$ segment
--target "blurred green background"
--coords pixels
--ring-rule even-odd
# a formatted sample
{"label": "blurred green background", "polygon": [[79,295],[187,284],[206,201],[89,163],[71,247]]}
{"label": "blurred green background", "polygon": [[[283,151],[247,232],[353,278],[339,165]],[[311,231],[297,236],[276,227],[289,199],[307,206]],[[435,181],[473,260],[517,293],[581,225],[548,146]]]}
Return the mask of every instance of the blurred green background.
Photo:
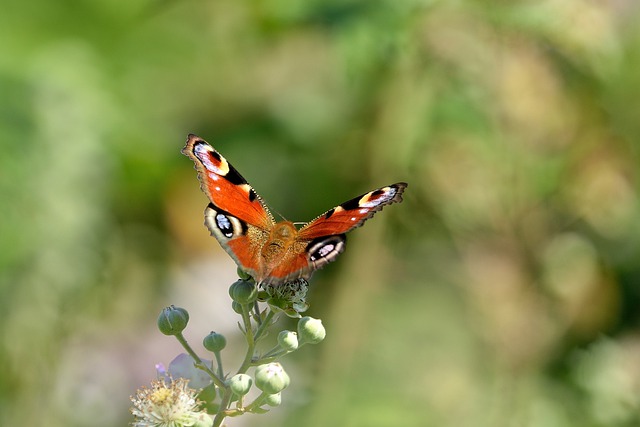
{"label": "blurred green background", "polygon": [[228,158],[277,212],[294,221],[305,221],[360,193],[395,181],[409,181],[404,204],[391,206],[349,237],[348,250],[334,263],[315,275],[308,314],[323,319],[329,335],[321,345],[303,349],[283,361],[293,380],[281,406],[268,415],[228,420],[229,426],[545,426],[636,426],[640,424],[640,206],[637,193],[640,158],[640,4],[632,0],[599,1],[579,0],[503,1],[356,0],[38,1],[5,0],[0,15],[0,340],[0,425],[117,426],[130,422],[128,397],[154,377],[154,363],[168,363],[180,350],[174,340],[157,332],[154,320],[162,307],[172,303],[189,309],[192,320],[186,335],[198,349],[201,338],[212,329],[228,334],[231,348],[240,345],[227,291],[236,267],[202,225],[205,202],[190,161],[179,153],[190,131],[207,139]]}

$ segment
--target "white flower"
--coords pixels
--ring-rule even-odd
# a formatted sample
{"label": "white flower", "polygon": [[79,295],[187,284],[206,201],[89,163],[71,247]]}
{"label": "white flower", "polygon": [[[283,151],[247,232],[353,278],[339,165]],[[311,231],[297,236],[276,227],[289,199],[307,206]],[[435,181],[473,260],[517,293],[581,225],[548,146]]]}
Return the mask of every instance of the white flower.
{"label": "white flower", "polygon": [[309,307],[306,301],[306,296],[308,291],[309,285],[308,281],[302,278],[298,278],[298,279],[280,284],[276,286],[270,285],[265,286],[265,289],[271,297],[284,300],[290,303],[290,307],[297,313],[305,312]]}
{"label": "white flower", "polygon": [[136,395],[131,397],[134,406],[130,409],[136,420],[130,424],[134,427],[178,427],[211,426],[213,421],[206,413],[198,409],[199,403],[196,398],[197,391],[188,387],[188,380],[180,379],[156,380],[152,381],[151,388],[143,387],[136,391]]}

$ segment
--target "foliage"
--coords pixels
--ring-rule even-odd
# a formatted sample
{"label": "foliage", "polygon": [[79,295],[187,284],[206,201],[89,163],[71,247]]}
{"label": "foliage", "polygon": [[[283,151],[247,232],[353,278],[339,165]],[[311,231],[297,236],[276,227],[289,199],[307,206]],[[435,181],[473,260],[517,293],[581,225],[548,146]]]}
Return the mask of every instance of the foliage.
{"label": "foliage", "polygon": [[224,303],[234,264],[202,227],[203,197],[195,184],[190,163],[178,153],[190,131],[212,142],[271,205],[293,220],[307,220],[354,195],[400,179],[410,184],[403,203],[354,232],[341,259],[315,276],[308,299],[312,316],[321,318],[330,333],[317,354],[296,353],[289,394],[268,417],[248,418],[248,422],[299,425],[389,426],[401,418],[404,426],[626,426],[638,424],[640,401],[639,265],[638,178],[640,10],[634,1],[553,0],[521,1],[334,0],[297,2],[278,1],[7,1],[0,16],[0,191],[3,219],[0,224],[0,306],[4,315],[0,333],[0,425],[113,426],[129,422],[127,395],[156,376],[148,363],[169,361],[178,350],[150,326],[159,308],[172,304],[190,308],[190,333],[205,337],[212,325],[237,349],[233,311]]}

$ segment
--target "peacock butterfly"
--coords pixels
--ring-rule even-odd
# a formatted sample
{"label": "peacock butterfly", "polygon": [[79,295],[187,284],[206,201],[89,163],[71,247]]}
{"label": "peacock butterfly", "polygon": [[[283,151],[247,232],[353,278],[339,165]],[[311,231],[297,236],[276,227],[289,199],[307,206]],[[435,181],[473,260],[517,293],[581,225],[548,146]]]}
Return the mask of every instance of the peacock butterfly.
{"label": "peacock butterfly", "polygon": [[241,268],[255,279],[257,283],[276,285],[299,279],[308,279],[314,271],[333,261],[344,250],[346,239],[345,233],[361,225],[386,205],[401,201],[407,183],[401,182],[383,187],[361,195],[331,209],[298,229],[292,222],[285,220],[276,222],[263,200],[229,162],[204,140],[190,133],[182,153],[194,161],[202,189],[210,201],[205,210],[205,224],[211,233]]}

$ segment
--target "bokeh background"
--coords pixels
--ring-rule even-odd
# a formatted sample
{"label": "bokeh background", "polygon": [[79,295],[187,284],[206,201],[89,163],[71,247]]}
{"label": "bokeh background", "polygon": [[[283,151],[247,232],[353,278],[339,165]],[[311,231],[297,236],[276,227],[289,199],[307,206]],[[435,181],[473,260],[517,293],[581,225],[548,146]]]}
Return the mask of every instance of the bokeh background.
{"label": "bokeh background", "polygon": [[[320,346],[304,348],[284,360],[293,382],[272,414],[228,420],[228,426],[540,426],[636,426],[640,424],[640,209],[638,189],[640,157],[640,4],[632,0],[447,1],[422,0],[236,0],[32,1],[4,0],[0,20],[0,425],[119,426],[130,422],[128,396],[155,376],[155,363],[167,364],[181,349],[155,329],[155,319],[163,305],[176,304],[189,309],[192,320],[186,335],[199,350],[201,338],[212,329],[227,334],[231,347],[241,347],[227,291],[236,267],[202,225],[205,196],[200,193],[192,163],[178,152],[191,131],[208,140],[234,164],[276,211],[294,221],[308,220],[355,195],[395,181],[409,181],[404,203],[390,207],[350,235],[346,253],[314,277],[308,314],[323,319],[329,335]],[[234,367],[233,348],[225,361]]]}

